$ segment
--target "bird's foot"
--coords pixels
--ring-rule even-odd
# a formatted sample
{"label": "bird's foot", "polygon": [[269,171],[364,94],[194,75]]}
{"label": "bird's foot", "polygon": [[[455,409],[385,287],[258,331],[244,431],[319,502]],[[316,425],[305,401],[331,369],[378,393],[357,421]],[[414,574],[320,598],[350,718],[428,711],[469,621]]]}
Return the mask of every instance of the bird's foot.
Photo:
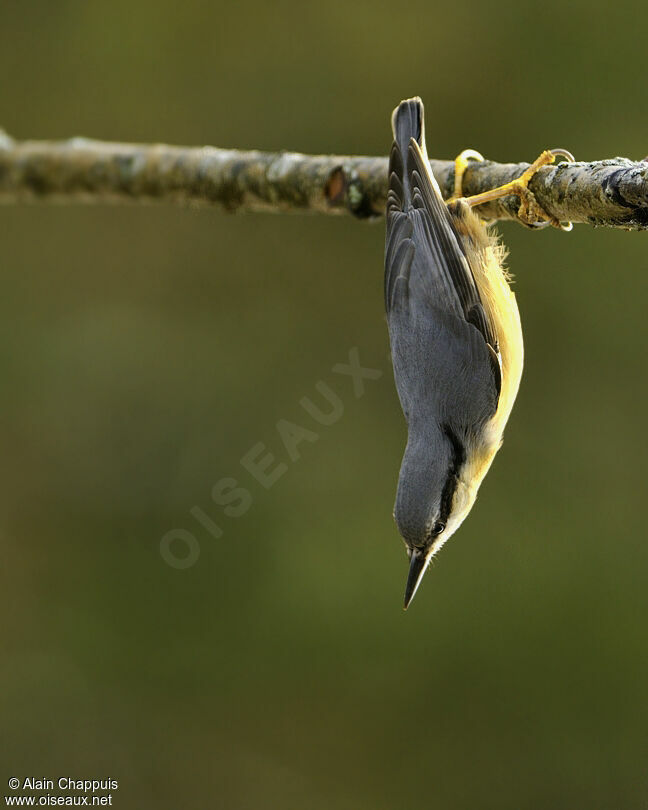
{"label": "bird's foot", "polygon": [[[523,224],[533,228],[543,228],[550,225],[559,229],[568,231],[572,229],[572,222],[563,223],[548,214],[537,201],[533,193],[528,186],[531,179],[541,167],[554,163],[557,156],[561,156],[569,162],[574,162],[574,156],[565,149],[553,149],[544,151],[518,178],[494,189],[462,199],[471,207],[475,207],[485,203],[494,201],[509,195],[515,195],[519,197],[520,203],[518,211],[518,217]],[[455,170],[454,195],[446,202],[451,203],[462,197],[463,176],[471,160],[484,160],[483,156],[474,150],[470,149],[463,151],[455,160]]]}

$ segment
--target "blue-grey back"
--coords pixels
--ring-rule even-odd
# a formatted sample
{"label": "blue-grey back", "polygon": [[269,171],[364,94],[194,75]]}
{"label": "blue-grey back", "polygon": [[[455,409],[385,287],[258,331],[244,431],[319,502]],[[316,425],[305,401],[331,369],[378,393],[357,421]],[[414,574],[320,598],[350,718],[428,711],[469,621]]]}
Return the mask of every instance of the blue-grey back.
{"label": "blue-grey back", "polygon": [[463,434],[480,428],[496,411],[500,385],[496,333],[484,310],[473,274],[450,212],[443,200],[424,153],[423,113],[420,99],[413,99],[400,104],[393,117],[394,141],[390,157],[390,166],[385,257],[385,298],[396,385],[410,430],[433,419],[440,423],[448,420]]}

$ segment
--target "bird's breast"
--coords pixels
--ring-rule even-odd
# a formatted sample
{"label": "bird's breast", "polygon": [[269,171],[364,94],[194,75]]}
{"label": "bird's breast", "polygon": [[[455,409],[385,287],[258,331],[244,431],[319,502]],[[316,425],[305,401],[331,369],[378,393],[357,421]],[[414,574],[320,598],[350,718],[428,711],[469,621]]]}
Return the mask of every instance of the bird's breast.
{"label": "bird's breast", "polygon": [[[463,213],[462,219],[455,223],[484,307],[496,331],[501,365],[502,384],[496,412],[488,425],[488,441],[482,455],[491,459],[500,444],[504,428],[509,417],[519,388],[523,366],[523,338],[519,312],[515,296],[510,286],[510,277],[504,268],[506,251],[497,238],[489,232],[473,211],[468,210]],[[490,456],[493,444],[495,449]]]}

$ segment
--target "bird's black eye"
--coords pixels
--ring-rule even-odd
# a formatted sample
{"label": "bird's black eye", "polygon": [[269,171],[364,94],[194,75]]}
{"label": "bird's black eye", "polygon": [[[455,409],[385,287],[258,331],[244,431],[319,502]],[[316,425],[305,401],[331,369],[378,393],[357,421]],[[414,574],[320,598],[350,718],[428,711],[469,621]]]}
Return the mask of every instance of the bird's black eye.
{"label": "bird's black eye", "polygon": [[441,534],[445,529],[446,528],[446,524],[442,521],[438,521],[434,524],[433,531],[433,536],[437,536]]}

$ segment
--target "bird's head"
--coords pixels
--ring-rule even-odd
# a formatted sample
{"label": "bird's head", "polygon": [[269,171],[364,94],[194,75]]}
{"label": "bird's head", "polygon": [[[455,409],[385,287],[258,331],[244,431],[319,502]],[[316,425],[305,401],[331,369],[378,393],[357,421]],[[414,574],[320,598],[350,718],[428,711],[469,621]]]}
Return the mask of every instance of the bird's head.
{"label": "bird's head", "polygon": [[498,448],[474,444],[445,424],[436,430],[410,436],[401,467],[394,513],[398,529],[405,543],[410,561],[404,604],[405,610],[413,598],[432,557],[459,527],[474,504],[479,486]]}

